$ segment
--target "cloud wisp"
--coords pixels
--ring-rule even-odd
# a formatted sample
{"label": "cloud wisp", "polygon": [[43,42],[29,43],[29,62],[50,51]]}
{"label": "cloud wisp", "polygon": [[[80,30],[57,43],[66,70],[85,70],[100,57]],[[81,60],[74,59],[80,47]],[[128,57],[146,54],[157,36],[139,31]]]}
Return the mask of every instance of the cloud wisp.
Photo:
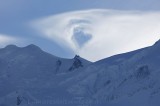
{"label": "cloud wisp", "polygon": [[0,34],[0,47],[3,47],[10,44],[16,44],[20,43],[22,39],[16,37],[8,36],[10,35]]}
{"label": "cloud wisp", "polygon": [[38,31],[40,35],[44,37],[52,40],[61,46],[70,48],[76,53],[74,54],[78,54],[83,57],[92,61],[95,61],[112,55],[130,51],[141,48],[151,45],[157,40],[160,38],[160,12],[153,12],[131,11],[121,11],[115,10],[95,9],[91,9],[93,10],[88,10],[69,12],[55,15],[36,20],[32,22],[32,27]]}

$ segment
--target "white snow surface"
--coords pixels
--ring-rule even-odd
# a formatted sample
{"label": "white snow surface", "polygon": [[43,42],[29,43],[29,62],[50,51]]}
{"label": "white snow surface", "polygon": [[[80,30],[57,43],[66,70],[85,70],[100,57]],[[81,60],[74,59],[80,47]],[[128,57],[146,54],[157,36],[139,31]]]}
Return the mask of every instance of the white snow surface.
{"label": "white snow surface", "polygon": [[0,106],[160,106],[160,52],[160,41],[157,41],[154,45],[146,48],[141,49],[127,53],[116,55],[102,60],[92,63],[76,55],[73,59],[65,59],[54,56],[43,51],[38,47],[34,45],[30,45],[26,47],[20,48],[14,45],[10,45],[4,48],[0,49]]}

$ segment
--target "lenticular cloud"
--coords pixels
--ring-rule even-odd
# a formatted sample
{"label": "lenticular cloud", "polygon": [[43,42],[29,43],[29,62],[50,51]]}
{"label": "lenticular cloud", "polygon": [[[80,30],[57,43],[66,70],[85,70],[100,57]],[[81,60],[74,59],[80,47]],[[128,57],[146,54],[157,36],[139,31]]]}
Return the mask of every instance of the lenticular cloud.
{"label": "lenticular cloud", "polygon": [[72,49],[75,53],[80,55],[83,57],[92,61],[94,61],[116,54],[126,52],[144,47],[153,44],[156,40],[160,38],[160,19],[160,13],[156,12],[151,12],[129,11],[124,11],[108,10],[98,9],[94,9],[92,10],[88,10],[69,12],[55,15],[36,20],[32,22],[32,26],[44,37],[52,40],[58,44],[63,47],[68,47]]}

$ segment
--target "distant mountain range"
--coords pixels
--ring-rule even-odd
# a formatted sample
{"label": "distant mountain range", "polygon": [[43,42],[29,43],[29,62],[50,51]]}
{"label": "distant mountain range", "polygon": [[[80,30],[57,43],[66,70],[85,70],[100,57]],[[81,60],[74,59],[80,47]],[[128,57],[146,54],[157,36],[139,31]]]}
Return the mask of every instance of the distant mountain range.
{"label": "distant mountain range", "polygon": [[66,59],[57,57],[43,51],[38,47],[33,44],[25,47],[18,47],[14,45],[9,45],[4,48],[0,49],[0,106],[160,106],[160,41],[158,41],[152,46],[148,47],[127,53],[116,55],[93,63],[86,60],[77,55],[72,59]]}

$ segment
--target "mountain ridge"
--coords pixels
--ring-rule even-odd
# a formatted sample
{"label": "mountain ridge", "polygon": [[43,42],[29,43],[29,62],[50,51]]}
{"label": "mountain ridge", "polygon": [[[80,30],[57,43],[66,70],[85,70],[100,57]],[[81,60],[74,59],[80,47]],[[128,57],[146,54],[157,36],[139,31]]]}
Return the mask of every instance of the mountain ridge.
{"label": "mountain ridge", "polygon": [[[82,58],[77,55],[72,59],[64,59],[56,57],[44,52],[40,49],[35,48],[35,46],[31,45],[27,49],[24,47],[19,50],[15,49],[12,54],[12,49],[17,47],[12,46],[6,47],[11,49],[11,53],[8,49],[0,49],[0,85],[4,87],[0,89],[0,105],[5,106],[16,106],[17,102],[21,106],[27,106],[27,100],[35,102],[35,101],[40,100],[48,100],[61,100],[65,99],[68,101],[74,101],[74,102],[66,104],[61,103],[57,105],[58,104],[30,104],[30,106],[48,106],[52,105],[61,106],[77,106],[82,105],[91,106],[129,106],[159,106],[160,104],[159,100],[160,96],[160,78],[159,80],[160,72],[160,55],[160,46],[158,40],[154,45],[134,51],[122,54],[117,55],[92,63]],[[80,98],[84,102],[78,102]],[[85,102],[85,100],[89,101],[91,102]],[[34,52],[35,49],[38,52]],[[96,103],[93,101],[99,101]],[[29,52],[26,51],[29,50]]]}

